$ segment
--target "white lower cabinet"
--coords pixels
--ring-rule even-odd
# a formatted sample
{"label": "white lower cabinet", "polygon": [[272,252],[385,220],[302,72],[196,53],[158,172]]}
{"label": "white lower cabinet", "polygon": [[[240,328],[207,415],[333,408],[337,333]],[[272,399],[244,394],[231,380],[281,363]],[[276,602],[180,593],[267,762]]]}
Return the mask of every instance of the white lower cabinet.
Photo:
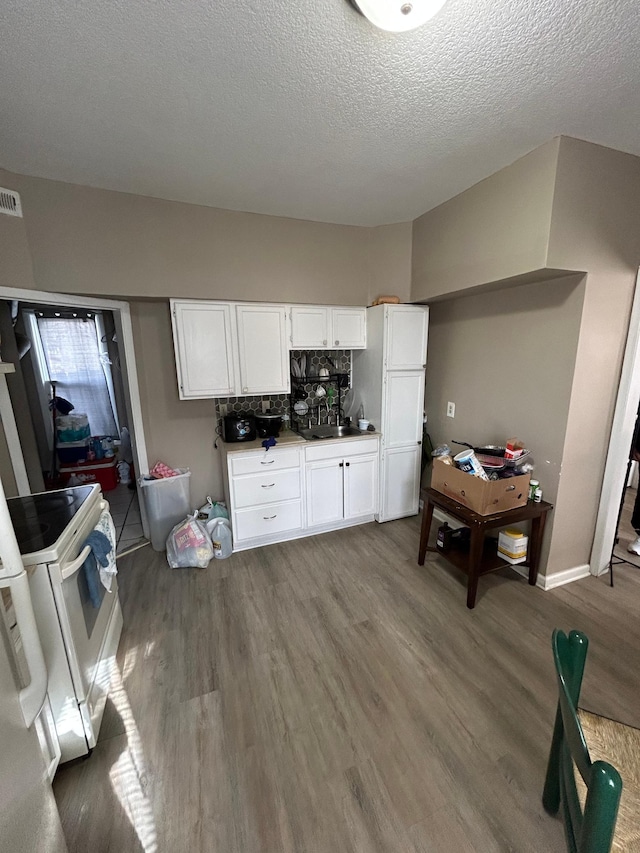
{"label": "white lower cabinet", "polygon": [[225,496],[229,506],[235,550],[290,538],[302,529],[303,510],[302,503],[302,456],[300,448],[290,447],[279,449],[226,452],[225,477]]}
{"label": "white lower cabinet", "polygon": [[422,447],[420,446],[387,449],[383,451],[382,468],[381,504],[379,518],[381,522],[417,514],[419,506],[419,501]]}
{"label": "white lower cabinet", "polygon": [[343,499],[344,491],[342,462],[337,459],[326,460],[307,463],[306,468],[306,492],[307,526],[314,526],[323,525],[343,520],[344,514]]}
{"label": "white lower cabinet", "polygon": [[229,507],[235,551],[251,548],[374,520],[378,507],[379,442],[377,437],[365,437],[356,440],[288,445],[268,450],[239,450],[236,445],[223,448],[225,459],[224,465],[225,495]]}
{"label": "white lower cabinet", "polygon": [[240,510],[234,514],[235,528],[235,536],[238,542],[263,538],[268,542],[272,542],[272,537],[287,531],[299,530],[302,524],[301,501],[295,501],[290,503],[271,504],[259,507]]}
{"label": "white lower cabinet", "polygon": [[305,455],[306,505],[306,517],[307,527],[312,528],[334,524],[338,526],[348,520],[372,518],[377,513],[379,456],[377,439],[364,439],[347,445],[314,446],[307,448]]}

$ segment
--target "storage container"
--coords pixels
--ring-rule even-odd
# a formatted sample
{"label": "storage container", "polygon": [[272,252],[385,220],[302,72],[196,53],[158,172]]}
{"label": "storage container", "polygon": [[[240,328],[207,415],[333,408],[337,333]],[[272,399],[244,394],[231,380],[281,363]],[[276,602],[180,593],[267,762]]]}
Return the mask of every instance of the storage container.
{"label": "storage container", "polygon": [[88,437],[78,441],[57,443],[56,450],[59,460],[62,465],[66,465],[75,463],[86,460],[88,452],[90,448],[90,441]]}
{"label": "storage container", "polygon": [[90,437],[90,428],[88,416],[82,413],[73,413],[75,414],[63,415],[56,417],[56,429],[57,441],[60,443],[77,442]]}
{"label": "storage container", "polygon": [[94,483],[98,482],[104,492],[114,489],[118,483],[118,479],[116,467],[116,460],[114,459],[88,462],[82,462],[61,467],[60,471],[66,483],[74,476],[75,478],[70,485],[81,485]]}
{"label": "storage container", "polygon": [[527,503],[530,475],[526,474],[492,481],[485,481],[442,462],[437,456],[433,461],[431,487],[464,506],[483,516],[501,512],[523,506]]}
{"label": "storage container", "polygon": [[517,529],[507,529],[503,531],[500,531],[498,539],[498,553],[501,558],[512,564],[515,564],[526,561],[528,542],[528,536]]}
{"label": "storage container", "polygon": [[155,480],[139,478],[140,493],[146,510],[152,548],[157,551],[165,551],[166,541],[173,527],[191,513],[190,482],[191,472],[187,469],[175,469],[180,472],[176,476]]}

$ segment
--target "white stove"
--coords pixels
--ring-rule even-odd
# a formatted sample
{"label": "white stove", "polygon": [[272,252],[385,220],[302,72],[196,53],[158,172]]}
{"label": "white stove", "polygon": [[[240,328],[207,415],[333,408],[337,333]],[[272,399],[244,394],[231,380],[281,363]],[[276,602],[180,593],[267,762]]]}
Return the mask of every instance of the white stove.
{"label": "white stove", "polygon": [[7,501],[23,562],[27,569],[32,602],[48,673],[48,694],[63,762],[89,754],[96,743],[106,701],[122,626],[122,615],[118,596],[117,577],[113,579],[110,593],[100,585],[100,604],[96,607],[91,603],[83,566],[90,550],[83,544],[109,507],[97,484],[82,486],[11,499]]}

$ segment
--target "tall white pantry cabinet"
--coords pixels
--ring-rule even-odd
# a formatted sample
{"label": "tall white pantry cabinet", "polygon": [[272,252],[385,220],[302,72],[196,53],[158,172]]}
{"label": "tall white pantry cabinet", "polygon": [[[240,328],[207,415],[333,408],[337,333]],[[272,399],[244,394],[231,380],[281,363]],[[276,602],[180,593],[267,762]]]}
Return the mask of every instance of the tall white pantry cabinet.
{"label": "tall white pantry cabinet", "polygon": [[379,521],[386,521],[418,513],[421,470],[424,394],[429,310],[426,306],[404,305],[377,305],[367,309],[367,349],[353,353],[353,384],[363,402],[365,415],[382,433],[380,482]]}

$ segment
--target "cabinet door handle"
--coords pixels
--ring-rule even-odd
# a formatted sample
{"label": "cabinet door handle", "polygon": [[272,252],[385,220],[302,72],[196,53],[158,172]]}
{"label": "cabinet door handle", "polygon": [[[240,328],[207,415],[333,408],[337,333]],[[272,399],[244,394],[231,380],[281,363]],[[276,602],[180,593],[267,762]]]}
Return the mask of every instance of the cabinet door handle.
{"label": "cabinet door handle", "polygon": [[327,341],[325,338],[323,341],[323,345],[325,346],[327,345]]}
{"label": "cabinet door handle", "polygon": [[340,342],[338,341],[340,340],[335,340],[335,345],[338,346]]}
{"label": "cabinet door handle", "polygon": [[344,465],[344,464],[342,461],[340,464],[339,462],[339,467],[341,467],[341,469]]}
{"label": "cabinet door handle", "polygon": [[347,462],[345,463],[346,467],[348,467],[351,465],[349,464],[351,463]]}
{"label": "cabinet door handle", "polygon": [[422,443],[421,439],[420,441],[419,439],[417,442],[417,445],[421,445]]}
{"label": "cabinet door handle", "polygon": [[246,387],[245,388],[244,386],[243,391],[245,394],[248,390],[248,388]]}
{"label": "cabinet door handle", "polygon": [[275,483],[270,483],[272,484],[264,484],[260,486],[264,489],[266,489],[271,488],[275,486]]}
{"label": "cabinet door handle", "polygon": [[272,520],[276,518],[277,516],[277,514],[275,514],[271,516],[266,517],[268,516],[263,517],[264,520]]}
{"label": "cabinet door handle", "polygon": [[273,464],[275,461],[276,460],[272,458],[272,459],[265,461],[261,461],[261,463],[262,465]]}

